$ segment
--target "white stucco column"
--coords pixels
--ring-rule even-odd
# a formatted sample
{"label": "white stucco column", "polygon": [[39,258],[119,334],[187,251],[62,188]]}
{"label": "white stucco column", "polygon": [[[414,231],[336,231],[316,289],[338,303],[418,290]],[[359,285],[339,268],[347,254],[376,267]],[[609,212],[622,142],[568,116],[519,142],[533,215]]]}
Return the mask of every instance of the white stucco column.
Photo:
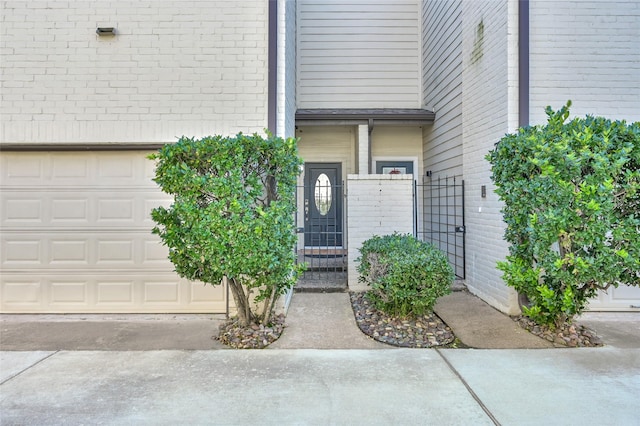
{"label": "white stucco column", "polygon": [[358,175],[368,175],[370,172],[369,168],[370,148],[369,127],[367,124],[358,125]]}

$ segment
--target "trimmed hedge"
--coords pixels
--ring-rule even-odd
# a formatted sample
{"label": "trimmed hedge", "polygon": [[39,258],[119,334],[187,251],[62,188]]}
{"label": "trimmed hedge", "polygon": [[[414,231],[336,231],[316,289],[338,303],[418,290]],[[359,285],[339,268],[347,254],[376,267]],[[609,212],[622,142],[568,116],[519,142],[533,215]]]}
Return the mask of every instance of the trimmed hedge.
{"label": "trimmed hedge", "polygon": [[361,256],[358,260],[359,281],[367,283],[371,288],[367,295],[377,309],[390,315],[402,317],[422,315],[431,311],[438,298],[449,293],[454,275],[445,254],[428,243],[420,241],[410,235],[395,234],[384,236],[375,236],[364,242],[360,250]]}
{"label": "trimmed hedge", "polygon": [[508,257],[498,264],[507,284],[528,297],[532,305],[523,308],[523,313],[541,324],[558,327],[583,311],[589,299],[602,290],[622,284],[640,286],[640,123],[629,124],[623,121],[614,121],[601,117],[569,118],[570,101],[557,112],[547,107],[548,124],[519,129],[516,133],[506,135],[486,157],[492,167],[492,179],[496,185],[496,192],[504,203],[503,212],[506,225],[505,238],[510,244]]}

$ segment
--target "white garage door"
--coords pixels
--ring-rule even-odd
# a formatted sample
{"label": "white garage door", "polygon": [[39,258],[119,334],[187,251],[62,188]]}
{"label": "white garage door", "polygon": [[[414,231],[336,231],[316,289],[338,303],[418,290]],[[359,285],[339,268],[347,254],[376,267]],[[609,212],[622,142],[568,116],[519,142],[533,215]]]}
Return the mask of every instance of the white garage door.
{"label": "white garage door", "polygon": [[151,232],[153,224],[149,214],[153,207],[170,204],[169,198],[159,190],[152,180],[154,166],[144,152],[103,152],[64,152],[44,153],[7,152],[0,154],[0,185],[1,281],[0,308],[2,312],[43,313],[161,313],[198,312],[221,313],[226,311],[226,294],[223,288],[188,282],[179,278],[167,258],[167,250]]}
{"label": "white garage door", "polygon": [[596,311],[636,311],[640,312],[640,287],[624,286],[622,285],[617,288],[610,288],[605,292],[600,292],[597,297],[592,300],[589,305],[589,310]]}

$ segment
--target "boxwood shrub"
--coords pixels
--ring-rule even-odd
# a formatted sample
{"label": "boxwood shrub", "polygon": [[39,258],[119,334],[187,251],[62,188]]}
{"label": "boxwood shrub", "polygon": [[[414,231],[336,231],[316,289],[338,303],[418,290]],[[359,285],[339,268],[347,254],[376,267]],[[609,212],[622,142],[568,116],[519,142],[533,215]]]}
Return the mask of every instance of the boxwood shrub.
{"label": "boxwood shrub", "polygon": [[432,245],[418,240],[412,236],[395,233],[387,236],[375,236],[365,241],[360,249],[361,256],[357,259],[358,263],[359,281],[367,283],[371,288],[366,295],[378,310],[393,316],[402,317],[422,315],[431,311],[438,298],[449,293],[454,276],[446,255]]}

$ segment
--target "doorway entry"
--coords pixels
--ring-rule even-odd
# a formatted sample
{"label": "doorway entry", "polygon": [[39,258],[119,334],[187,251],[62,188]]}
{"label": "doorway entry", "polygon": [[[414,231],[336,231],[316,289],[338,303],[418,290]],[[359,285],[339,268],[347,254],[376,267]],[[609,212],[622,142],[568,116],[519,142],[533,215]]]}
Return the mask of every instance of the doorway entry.
{"label": "doorway entry", "polygon": [[341,163],[305,163],[304,215],[304,225],[305,247],[335,248],[342,247],[343,234],[342,229],[342,207],[343,199],[342,194]]}
{"label": "doorway entry", "polygon": [[297,291],[344,291],[346,287],[347,251],[342,247],[345,239],[343,229],[343,194],[342,169],[341,163],[305,163],[304,186],[298,193],[303,195],[303,199],[299,200],[297,204],[302,210],[298,217],[302,220],[302,224],[298,223],[298,232],[304,233],[300,241],[305,245],[298,248],[298,262],[306,264],[306,270],[296,286]]}

